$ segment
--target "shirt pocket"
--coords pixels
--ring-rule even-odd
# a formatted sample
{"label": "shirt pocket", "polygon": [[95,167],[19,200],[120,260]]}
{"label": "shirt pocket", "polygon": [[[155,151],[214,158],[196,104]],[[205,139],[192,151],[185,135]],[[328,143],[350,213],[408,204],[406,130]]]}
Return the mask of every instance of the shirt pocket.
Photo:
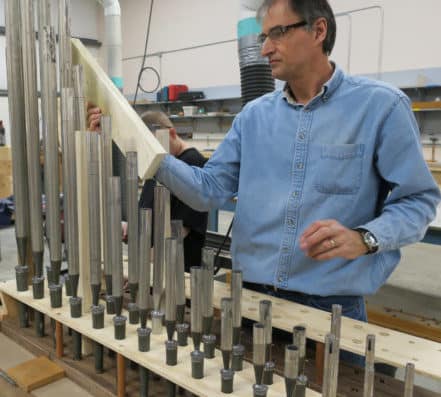
{"label": "shirt pocket", "polygon": [[319,148],[320,155],[318,159],[317,169],[314,186],[319,192],[329,194],[353,194],[357,193],[361,185],[363,165],[364,144],[321,144]]}

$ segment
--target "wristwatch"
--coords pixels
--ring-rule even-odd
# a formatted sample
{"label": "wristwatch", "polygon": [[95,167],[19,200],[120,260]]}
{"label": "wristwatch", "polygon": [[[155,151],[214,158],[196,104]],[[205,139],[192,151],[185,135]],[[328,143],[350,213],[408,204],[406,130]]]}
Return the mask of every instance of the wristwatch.
{"label": "wristwatch", "polygon": [[362,228],[353,229],[358,232],[359,232],[361,236],[364,243],[368,250],[366,254],[370,254],[374,253],[378,250],[379,244],[377,239],[374,234],[367,230]]}

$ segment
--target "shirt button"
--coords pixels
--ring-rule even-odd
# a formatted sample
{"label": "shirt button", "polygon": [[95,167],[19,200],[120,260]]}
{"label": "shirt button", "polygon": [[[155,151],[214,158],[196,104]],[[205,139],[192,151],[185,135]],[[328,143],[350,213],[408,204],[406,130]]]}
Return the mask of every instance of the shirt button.
{"label": "shirt button", "polygon": [[302,133],[299,134],[299,139],[302,140],[305,138],[305,135]]}
{"label": "shirt button", "polygon": [[292,195],[295,199],[298,195],[298,192],[296,191],[292,193]]}
{"label": "shirt button", "polygon": [[278,278],[278,282],[283,282],[283,276],[279,276]]}
{"label": "shirt button", "polygon": [[304,166],[303,163],[298,163],[297,166],[298,169],[303,169]]}

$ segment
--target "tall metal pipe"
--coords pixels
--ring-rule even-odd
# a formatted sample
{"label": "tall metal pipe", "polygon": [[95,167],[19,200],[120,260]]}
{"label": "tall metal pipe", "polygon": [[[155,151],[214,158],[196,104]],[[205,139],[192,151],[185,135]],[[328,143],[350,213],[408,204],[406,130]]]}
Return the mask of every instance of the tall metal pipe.
{"label": "tall metal pipe", "polygon": [[149,290],[150,290],[151,254],[152,210],[143,208],[140,211],[140,220],[139,257],[139,284],[138,303],[140,314],[141,328],[146,328],[147,316],[148,309],[150,306],[150,297]]}
{"label": "tall metal pipe", "polygon": [[374,389],[375,367],[374,368],[375,360],[375,335],[367,335],[366,339],[365,362],[365,369],[364,382],[363,397],[373,397],[374,393]]}
{"label": "tall metal pipe", "polygon": [[[60,213],[60,193],[58,137],[58,113],[57,92],[56,67],[56,50],[55,33],[53,28],[47,25],[40,25],[39,38],[40,47],[41,97],[41,102],[43,121],[44,151],[44,164],[46,204],[46,221],[52,274],[54,283],[58,285],[59,281],[62,257]],[[45,0],[40,0],[40,24],[47,23],[50,19],[49,3]]]}
{"label": "tall metal pipe", "polygon": [[165,322],[167,330],[168,340],[172,340],[176,325],[176,275],[175,271],[176,267],[177,241],[175,238],[167,238],[165,241]]}
{"label": "tall metal pipe", "polygon": [[333,389],[334,377],[333,379],[332,367],[334,358],[333,357],[336,353],[335,348],[336,338],[334,334],[331,333],[326,335],[325,340],[325,345],[324,368],[323,380],[322,393],[322,397],[335,397],[330,393]]}
{"label": "tall metal pipe", "polygon": [[138,252],[138,172],[137,152],[126,152],[126,159],[127,192],[128,214],[128,276],[131,299],[132,303],[136,302],[136,296],[139,285],[138,281],[139,277]]}
{"label": "tall metal pipe", "polygon": [[[101,191],[105,201],[106,199],[106,192],[108,192],[110,179],[113,175],[112,170],[112,148],[111,125],[111,116],[101,116]],[[109,205],[102,205],[102,222],[103,250],[104,274],[106,285],[106,292],[109,297],[112,295],[112,272],[110,256],[111,247],[109,222],[110,218]]]}
{"label": "tall metal pipe", "polygon": [[93,133],[88,133],[86,136],[88,175],[88,195],[89,217],[89,247],[90,269],[90,279],[92,294],[93,305],[97,307],[101,285],[101,260],[100,207],[101,207],[100,192],[99,159],[100,135]]}
{"label": "tall metal pipe", "polygon": [[270,362],[271,358],[272,334],[272,302],[268,300],[261,300],[259,304],[259,308],[260,322],[264,325],[265,329],[265,360]]}
{"label": "tall metal pipe", "polygon": [[177,304],[176,313],[176,318],[178,325],[184,322],[185,307],[186,303],[185,288],[185,273],[184,254],[183,231],[183,224],[182,220],[171,220],[171,236],[177,239],[177,244],[176,251],[177,249],[176,259],[176,281],[176,306]]}
{"label": "tall metal pipe", "polygon": [[37,74],[35,54],[34,10],[32,0],[20,0],[21,11],[22,39],[23,74],[25,101],[26,139],[26,143],[28,167],[28,174],[30,213],[31,241],[33,259],[35,266],[35,275],[42,278],[43,264],[43,252],[44,248],[43,241],[42,208],[42,187],[40,161],[39,126],[38,104],[37,93]]}
{"label": "tall metal pipe", "polygon": [[161,298],[163,291],[164,263],[164,251],[165,233],[166,211],[166,203],[169,202],[169,191],[163,186],[156,186],[154,189],[154,247],[153,280],[153,302],[155,311],[159,311]]}
{"label": "tall metal pipe", "polygon": [[331,333],[335,336],[334,351],[332,365],[332,378],[330,394],[332,396],[336,396],[337,394],[339,367],[340,345],[341,326],[342,306],[335,304],[332,305],[331,328]]}
{"label": "tall metal pipe", "polygon": [[29,211],[28,200],[29,194],[28,185],[26,142],[25,105],[24,93],[22,44],[20,2],[16,0],[5,0],[6,42],[6,56],[9,112],[11,127],[11,142],[13,173],[13,183],[15,214],[15,233],[17,245],[18,259],[19,266],[26,267],[26,253],[30,230],[29,229]]}
{"label": "tall metal pipe", "polygon": [[200,350],[200,346],[202,334],[202,319],[201,302],[202,298],[201,294],[202,276],[202,268],[194,266],[190,268],[191,272],[191,280],[190,284],[191,292],[191,327],[192,337],[194,345],[194,350]]}
{"label": "tall metal pipe", "polygon": [[265,328],[264,324],[260,323],[253,323],[253,363],[255,375],[255,384],[262,384],[263,377],[263,373],[265,361]]}
{"label": "tall metal pipe", "polygon": [[77,295],[79,275],[79,246],[78,223],[77,200],[76,166],[75,147],[74,112],[74,95],[73,88],[61,88],[62,117],[63,167],[64,189],[65,229],[67,238],[68,270],[73,296]]}
{"label": "tall metal pipe", "polygon": [[115,306],[117,316],[121,316],[123,289],[123,275],[121,237],[121,204],[120,181],[119,177],[110,177],[109,182],[110,213],[111,243],[112,282],[112,291],[115,298]]}
{"label": "tall metal pipe", "polygon": [[83,86],[84,82],[83,73],[83,67],[80,63],[79,65],[74,65],[72,69],[73,71],[74,102],[75,116],[75,130],[80,131],[87,130],[86,101],[84,95],[84,90]]}
{"label": "tall metal pipe", "polygon": [[202,291],[202,297],[203,295],[202,304],[203,330],[202,331],[205,336],[211,333],[212,324],[213,316],[213,300],[214,278],[213,280],[214,272],[214,250],[210,248],[203,248],[202,253],[203,284]]}
{"label": "tall metal pipe", "polygon": [[296,380],[299,374],[299,365],[300,351],[298,346],[294,345],[287,345],[285,348],[284,376],[285,377],[286,397],[293,397],[296,384]]}
{"label": "tall metal pipe", "polygon": [[242,317],[242,307],[241,303],[242,299],[242,294],[243,276],[242,271],[238,270],[233,270],[232,274],[231,283],[231,297],[233,301],[233,345],[237,345],[240,344],[240,337]]}
{"label": "tall metal pipe", "polygon": [[404,397],[413,397],[414,385],[415,369],[415,365],[412,363],[407,363],[405,373]]}
{"label": "tall metal pipe", "polygon": [[306,327],[302,325],[298,325],[293,327],[293,345],[297,346],[299,350],[299,372],[300,374],[304,373],[305,360],[306,352]]}
{"label": "tall metal pipe", "polygon": [[232,335],[233,331],[232,326],[233,328],[232,298],[221,298],[221,349],[224,369],[229,369],[233,343],[233,337]]}
{"label": "tall metal pipe", "polygon": [[70,3],[70,0],[58,0],[58,18],[59,52],[59,66],[60,84],[61,88],[72,87],[72,62],[71,45],[70,41],[71,37]]}

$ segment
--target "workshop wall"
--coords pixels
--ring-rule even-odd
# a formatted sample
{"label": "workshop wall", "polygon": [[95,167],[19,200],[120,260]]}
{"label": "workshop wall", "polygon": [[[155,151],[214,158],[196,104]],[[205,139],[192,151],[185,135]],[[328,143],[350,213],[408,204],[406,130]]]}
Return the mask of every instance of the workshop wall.
{"label": "workshop wall", "polygon": [[[380,5],[384,12],[384,32],[381,77],[398,85],[423,85],[441,82],[441,52],[437,51],[438,18],[441,13],[441,2],[437,0],[421,0],[417,2],[410,0],[383,0],[379,1],[359,0],[330,0],[335,12],[340,13],[359,8]],[[154,2],[147,54],[153,54],[159,52],[197,46],[210,43],[235,39],[239,7],[239,0],[208,1],[204,0],[158,0]],[[185,83],[192,87],[227,86],[237,86],[240,82],[236,41],[232,41],[212,46],[188,49],[160,56],[149,56],[145,65],[154,67],[160,72],[162,84]],[[347,15],[337,17],[338,28],[337,43],[331,58],[344,68],[354,74],[362,74],[374,77],[379,75],[378,64],[380,49],[380,33],[381,21],[379,8],[352,14],[352,35]],[[134,93],[144,50],[145,37],[151,0],[121,0],[123,24],[125,95]],[[148,90],[155,88],[156,79],[152,71],[147,71],[143,76],[142,85]]]}

